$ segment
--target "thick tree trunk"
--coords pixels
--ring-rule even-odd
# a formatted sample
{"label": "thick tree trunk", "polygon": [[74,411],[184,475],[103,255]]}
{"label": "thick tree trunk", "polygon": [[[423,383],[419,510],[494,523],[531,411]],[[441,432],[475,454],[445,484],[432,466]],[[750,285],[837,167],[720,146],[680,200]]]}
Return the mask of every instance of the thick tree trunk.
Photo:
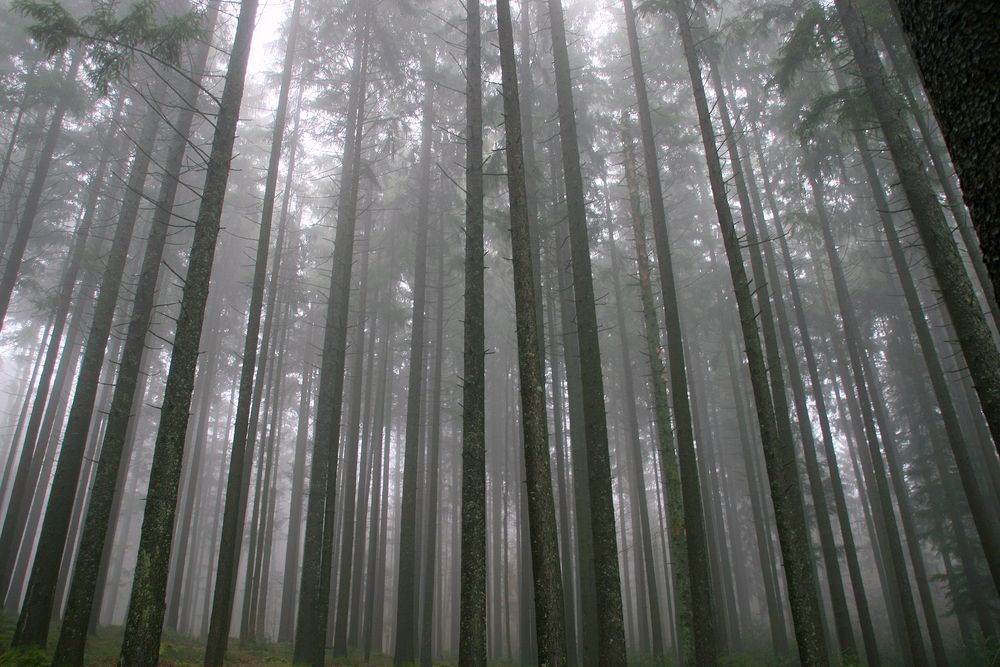
{"label": "thick tree trunk", "polygon": [[944,0],[896,0],[900,19],[921,72],[923,82],[962,184],[963,195],[976,230],[995,293],[1000,295],[1000,203],[996,195],[1000,188],[997,172],[992,166],[1000,160],[1000,100],[995,93],[996,76],[992,66],[996,52],[1000,49],[1000,36],[995,29],[1000,21],[1000,7],[992,3],[951,3]]}

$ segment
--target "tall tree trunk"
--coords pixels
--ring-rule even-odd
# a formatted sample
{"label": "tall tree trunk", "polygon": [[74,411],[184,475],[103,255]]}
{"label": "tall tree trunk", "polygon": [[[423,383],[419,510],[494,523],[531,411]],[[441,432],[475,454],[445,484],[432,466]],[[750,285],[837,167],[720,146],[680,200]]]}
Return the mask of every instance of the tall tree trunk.
{"label": "tall tree trunk", "polygon": [[[31,487],[30,471],[39,441],[39,434],[46,405],[50,399],[50,389],[58,389],[63,385],[58,379],[52,383],[60,348],[74,292],[84,256],[90,250],[90,232],[98,212],[98,202],[101,196],[108,165],[116,142],[105,141],[97,169],[92,178],[85,208],[74,234],[74,246],[62,274],[56,308],[48,333],[48,344],[37,380],[32,405],[24,431],[19,458],[4,519],[3,530],[0,534],[0,589],[5,592],[8,588],[16,554],[17,543],[23,533],[27,516],[26,497]],[[110,129],[118,123],[124,98],[120,96]],[[5,481],[14,457],[12,448]],[[60,389],[51,397],[57,399]],[[66,367],[60,362],[60,369]]]}
{"label": "tall tree trunk", "polygon": [[130,604],[120,659],[123,664],[138,667],[152,667],[157,664],[163,620],[168,568],[184,444],[209,285],[229,173],[257,7],[257,0],[242,0],[223,91],[215,124],[215,129],[180,308],[154,451]]}
{"label": "tall tree trunk", "polygon": [[[631,495],[633,522],[633,545],[636,568],[636,582],[639,612],[637,620],[642,647],[654,656],[663,656],[662,625],[653,556],[642,448],[639,432],[632,359],[625,317],[624,297],[619,276],[621,271],[617,248],[613,240],[609,243],[612,257],[612,273],[615,296],[617,321],[621,343],[626,435],[628,451],[625,456],[629,470],[629,485],[632,491]],[[653,345],[659,349],[658,339]],[[648,265],[646,279],[648,285]]]}
{"label": "tall tree trunk", "polygon": [[[146,338],[155,303],[156,285],[168,233],[170,220],[195,111],[192,103],[180,110],[173,128],[175,134],[164,163],[165,174],[160,187],[143,258],[115,386],[89,505],[54,660],[58,664],[78,666],[83,664],[83,653],[93,610],[99,611],[103,586],[98,586],[103,564],[114,542],[117,511],[128,467],[126,448],[132,441],[128,436],[129,424],[135,420],[136,396],[142,397],[145,381],[141,376]],[[207,41],[199,45],[191,60],[193,74],[185,90],[185,100],[196,100],[209,49]],[[204,25],[207,34],[213,35],[220,1],[214,0],[209,6]]]}
{"label": "tall tree trunk", "polygon": [[[56,599],[54,597],[72,515],[67,511],[76,497],[106,353],[126,263],[160,120],[159,114],[150,109],[145,116],[129,173],[125,194],[101,281],[90,330],[87,336],[79,372],[40,534],[38,549],[32,568],[26,595],[12,642],[12,646],[45,645]],[[155,85],[151,105],[165,93],[165,85]]]}
{"label": "tall tree trunk", "polygon": [[299,578],[301,546],[303,498],[305,487],[306,450],[308,445],[310,404],[312,384],[314,373],[311,362],[312,336],[309,343],[304,348],[302,363],[302,375],[293,467],[287,539],[281,609],[279,620],[278,641],[287,642],[293,640],[295,625],[296,585]]}
{"label": "tall tree trunk", "polygon": [[341,179],[341,196],[338,203],[337,221],[322,352],[309,494],[307,506],[302,571],[294,646],[294,662],[322,667],[324,663],[333,547],[337,470],[337,457],[344,385],[344,368],[355,232],[366,92],[371,9],[358,7],[352,78],[348,97],[345,147]]}
{"label": "tall tree trunk", "polygon": [[[421,628],[419,656],[422,667],[431,667],[433,659],[433,641],[436,571],[438,563],[437,530],[440,509],[438,500],[439,470],[441,463],[440,447],[441,431],[441,392],[444,340],[445,276],[444,263],[444,219],[438,223],[437,256],[437,293],[436,297],[434,366],[430,386],[430,406],[426,490],[428,494],[426,505],[427,522],[421,578],[426,588],[421,602],[423,622]],[[439,598],[438,606],[442,605]]]}
{"label": "tall tree trunk", "polygon": [[345,455],[344,482],[345,486],[344,523],[340,548],[338,595],[335,622],[333,652],[334,656],[346,656],[348,645],[348,618],[350,611],[352,577],[360,578],[360,564],[353,562],[355,533],[354,524],[364,519],[363,508],[360,517],[356,517],[356,484],[359,454],[361,406],[364,384],[363,379],[365,332],[369,269],[371,251],[370,244],[371,230],[367,229],[361,243],[363,255],[358,283],[359,297],[353,342],[351,346],[354,356],[351,369],[352,387],[345,439],[345,447],[349,448]]}
{"label": "tall tree trunk", "polygon": [[859,343],[860,334],[831,230],[825,203],[823,184],[816,162],[809,157],[811,163],[806,166],[808,179],[813,192],[814,204],[820,219],[826,252],[831,267],[850,359],[851,372],[858,389],[858,398],[864,422],[868,451],[874,476],[878,505],[874,510],[882,514],[886,527],[885,534],[892,568],[895,573],[895,583],[898,590],[910,659],[914,664],[921,665],[927,664],[920,630],[909,582],[900,535],[897,528],[888,480],[879,445],[880,439],[875,427],[872,405],[869,398]]}
{"label": "tall tree trunk", "polygon": [[431,80],[435,67],[436,54],[432,51],[422,66],[424,82],[419,160],[420,170],[416,218],[414,276],[409,368],[404,447],[404,468],[402,484],[401,527],[399,550],[399,575],[395,635],[394,664],[398,666],[414,662],[416,658],[417,596],[417,562],[416,535],[418,512],[417,485],[421,424],[422,379],[424,368],[426,273],[431,177],[431,162],[433,151],[434,85]]}
{"label": "tall tree trunk", "polygon": [[581,168],[565,23],[561,0],[548,0],[552,37],[561,149],[566,195],[572,270],[581,364],[581,382],[586,439],[597,609],[598,659],[603,664],[625,664],[626,655],[617,544],[600,348],[587,225],[584,185]]}
{"label": "tall tree trunk", "polygon": [[[528,512],[534,597],[535,628],[538,640],[538,658],[541,665],[566,665],[566,655],[563,600],[558,538],[549,454],[547,416],[543,363],[538,354],[540,343],[537,307],[543,296],[537,292],[532,263],[532,241],[528,211],[520,104],[509,0],[498,0],[497,11],[501,61],[508,191],[510,212],[520,395]],[[615,545],[615,563],[617,567],[617,545]]]}
{"label": "tall tree trunk", "polygon": [[379,385],[374,408],[374,420],[371,439],[374,450],[372,472],[371,510],[369,521],[370,546],[367,557],[367,571],[364,616],[362,627],[362,644],[366,661],[370,658],[375,623],[374,616],[377,604],[376,593],[378,558],[385,545],[385,522],[382,517],[386,499],[385,489],[388,485],[388,468],[390,453],[388,445],[391,426],[393,359],[390,343],[394,333],[393,319],[387,317],[381,348],[381,368],[379,374]]}
{"label": "tall tree trunk", "polygon": [[[827,503],[817,460],[810,416],[807,407],[804,388],[788,326],[776,270],[766,273],[757,228],[763,221],[763,213],[758,201],[755,210],[747,180],[718,65],[714,63],[710,69],[728,151],[731,159],[751,261],[768,359],[768,366],[778,423],[785,439],[792,441],[790,417],[785,388],[783,368],[787,364],[798,419],[806,470],[818,533],[841,659],[849,663],[858,660],[858,655]],[[778,347],[776,328],[781,330],[785,359],[783,364]],[[769,292],[773,293],[773,311],[769,298]],[[753,220],[756,211],[760,222]]]}
{"label": "tall tree trunk", "polygon": [[[638,111],[654,238],[665,316],[671,396],[676,432],[680,471],[671,471],[675,457],[662,437],[660,445],[668,466],[664,474],[668,485],[668,510],[671,514],[671,556],[675,565],[679,623],[683,655],[692,655],[697,665],[711,665],[716,658],[711,586],[708,568],[707,539],[702,521],[702,500],[697,468],[686,367],[683,351],[682,329],[657,152],[632,0],[624,0],[626,22]],[[680,477],[680,496],[675,492],[678,473]],[[660,427],[661,434],[665,434],[666,425]]]}
{"label": "tall tree trunk", "polygon": [[874,208],[877,212],[903,292],[936,400],[946,434],[969,505],[976,529],[984,548],[985,557],[996,589],[1000,593],[1000,540],[992,513],[987,509],[988,503],[981,489],[970,453],[934,342],[904,250],[889,212],[890,208],[876,168],[863,135],[858,131],[855,138],[874,199]]}
{"label": "tall tree trunk", "polygon": [[685,0],[675,0],[674,6],[694,94],[713,196],[725,246],[738,307],[763,447],[785,570],[785,575],[800,659],[804,666],[827,665],[829,661],[821,619],[815,578],[811,562],[804,508],[798,483],[793,443],[779,432],[753,305],[738,238],[729,205],[697,52],[689,17],[689,3]]}
{"label": "tall tree trunk", "polygon": [[[248,481],[245,476],[247,442],[251,440],[251,411],[253,400],[263,382],[266,369],[266,353],[257,369],[258,342],[267,274],[267,262],[279,168],[285,130],[301,3],[297,0],[292,8],[271,144],[254,268],[252,289],[242,361],[233,443],[226,489],[226,502],[224,507],[212,613],[206,645],[205,667],[221,667],[227,647],[233,600],[246,503]],[[283,249],[279,244],[276,250],[272,281],[277,284],[280,258]]]}
{"label": "tall tree trunk", "polygon": [[[822,436],[825,457],[844,548],[844,555],[850,577],[859,623],[861,627],[866,659],[873,667],[880,662],[864,581],[858,559],[858,551],[855,544],[850,514],[848,509],[827,407],[827,399],[819,372],[811,337],[805,317],[805,311],[792,258],[764,158],[757,127],[751,123],[754,137],[754,147],[761,170],[765,194],[776,230],[776,237],[781,247],[783,263],[796,322],[802,344],[805,363],[809,375],[813,398]],[[765,253],[774,254],[771,244],[765,244]],[[776,278],[771,281],[778,285]]]}

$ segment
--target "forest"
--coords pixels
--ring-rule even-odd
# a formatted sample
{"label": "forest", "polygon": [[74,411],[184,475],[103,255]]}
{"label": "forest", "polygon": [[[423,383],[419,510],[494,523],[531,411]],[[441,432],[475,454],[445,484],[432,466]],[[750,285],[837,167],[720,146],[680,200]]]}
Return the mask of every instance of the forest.
{"label": "forest", "polygon": [[1000,664],[1000,70],[1000,3],[947,0],[43,0],[4,0],[0,15],[0,667],[337,665],[502,667],[835,666],[977,667]]}

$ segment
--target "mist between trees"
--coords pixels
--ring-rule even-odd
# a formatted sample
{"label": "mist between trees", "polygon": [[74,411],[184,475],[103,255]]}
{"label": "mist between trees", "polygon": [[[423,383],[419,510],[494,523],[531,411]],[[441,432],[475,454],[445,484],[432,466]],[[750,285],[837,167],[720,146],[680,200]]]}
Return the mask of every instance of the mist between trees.
{"label": "mist between trees", "polygon": [[933,0],[609,0],[286,0],[14,0],[0,9],[0,633],[0,665],[357,665],[989,665],[1000,659],[1000,357],[999,108],[995,66],[1000,8]]}

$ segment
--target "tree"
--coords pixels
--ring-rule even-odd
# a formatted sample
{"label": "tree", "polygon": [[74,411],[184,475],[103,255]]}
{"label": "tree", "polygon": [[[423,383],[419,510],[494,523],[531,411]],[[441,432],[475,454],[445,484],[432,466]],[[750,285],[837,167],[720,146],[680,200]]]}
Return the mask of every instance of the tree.
{"label": "tree", "polygon": [[[251,430],[251,408],[256,406],[258,413],[267,360],[266,354],[270,331],[266,330],[263,342],[265,354],[257,368],[257,350],[263,306],[274,204],[287,115],[288,101],[295,57],[301,2],[296,0],[292,7],[271,144],[257,247],[251,298],[244,346],[232,450],[230,459],[212,613],[205,657],[205,667],[222,667],[228,639],[236,577],[249,481],[246,454],[248,440],[252,443]],[[278,259],[283,251],[280,242],[276,249],[276,265],[271,280],[276,283],[278,279]]]}
{"label": "tree", "polygon": [[498,0],[497,11],[502,75],[508,192],[510,211],[521,412],[531,549],[531,569],[534,580],[535,618],[540,665],[566,665],[566,654],[562,584],[549,454],[547,414],[543,365],[538,353],[540,349],[538,311],[541,295],[537,293],[533,272],[520,107],[509,0]]}
{"label": "tree", "polygon": [[726,191],[695,41],[689,18],[690,7],[686,0],[674,0],[673,9],[679,28],[694,95],[713,197],[724,242],[739,313],[763,448],[785,570],[785,575],[800,659],[803,665],[825,665],[829,663],[820,613],[816,582],[811,562],[803,504],[797,477],[793,443],[778,430],[766,365],[747,277]]}
{"label": "tree", "polygon": [[338,201],[337,220],[322,349],[313,450],[303,549],[303,561],[294,645],[294,662],[311,664],[320,667],[324,664],[334,532],[333,523],[336,497],[337,459],[344,384],[345,358],[358,195],[370,42],[371,8],[357,7],[351,78],[347,104],[346,138],[341,176],[341,196]]}
{"label": "tree", "polygon": [[465,257],[465,309],[463,330],[461,531],[461,584],[459,662],[464,667],[485,667],[487,657],[486,556],[485,368],[484,291],[484,233],[482,143],[482,83],[480,9],[479,0],[466,0],[466,170]]}
{"label": "tree", "polygon": [[598,327],[589,245],[586,208],[564,16],[560,0],[548,0],[551,25],[562,164],[565,186],[577,328],[581,366],[581,382],[586,439],[587,458],[597,608],[598,644],[598,661],[608,664],[624,664],[626,653],[610,465],[610,461]]}
{"label": "tree", "polygon": [[[12,646],[45,645],[55,602],[54,596],[72,516],[65,509],[72,505],[76,496],[102,369],[111,331],[126,262],[160,121],[160,115],[151,108],[145,115],[129,172],[125,193],[105,266],[90,328],[87,336],[61,448],[26,594],[12,642]],[[165,86],[154,86],[152,105],[165,91]]]}
{"label": "tree", "polygon": [[[716,653],[706,539],[702,519],[700,482],[698,477],[693,430],[681,333],[682,329],[667,224],[657,152],[632,0],[624,0],[625,16],[642,141],[642,147],[661,288],[664,302],[673,414],[676,421],[677,454],[673,454],[662,430],[660,436],[667,483],[673,487],[668,492],[668,510],[671,514],[671,545],[673,562],[680,575],[676,578],[679,626],[685,653],[692,654],[697,664],[708,665],[715,661]],[[671,474],[670,467],[676,456],[680,461],[680,496],[675,492],[677,474]],[[665,411],[657,416],[659,422],[663,422],[669,417]],[[659,428],[669,428],[669,422]]]}
{"label": "tree", "polygon": [[166,582],[181,466],[202,328],[223,204],[225,198],[257,7],[257,0],[242,0],[223,92],[220,101],[209,159],[175,335],[157,435],[140,539],[137,563],[120,660],[123,664],[152,667],[157,665],[165,606]]}
{"label": "tree", "polygon": [[910,205],[914,221],[941,289],[943,299],[955,329],[995,445],[1000,452],[1000,356],[974,292],[957,247],[938,200],[928,180],[923,160],[918,152],[911,130],[903,121],[904,116],[899,101],[890,94],[885,73],[878,55],[868,37],[867,25],[853,0],[837,0],[835,4],[849,45],[895,166],[900,183]]}

